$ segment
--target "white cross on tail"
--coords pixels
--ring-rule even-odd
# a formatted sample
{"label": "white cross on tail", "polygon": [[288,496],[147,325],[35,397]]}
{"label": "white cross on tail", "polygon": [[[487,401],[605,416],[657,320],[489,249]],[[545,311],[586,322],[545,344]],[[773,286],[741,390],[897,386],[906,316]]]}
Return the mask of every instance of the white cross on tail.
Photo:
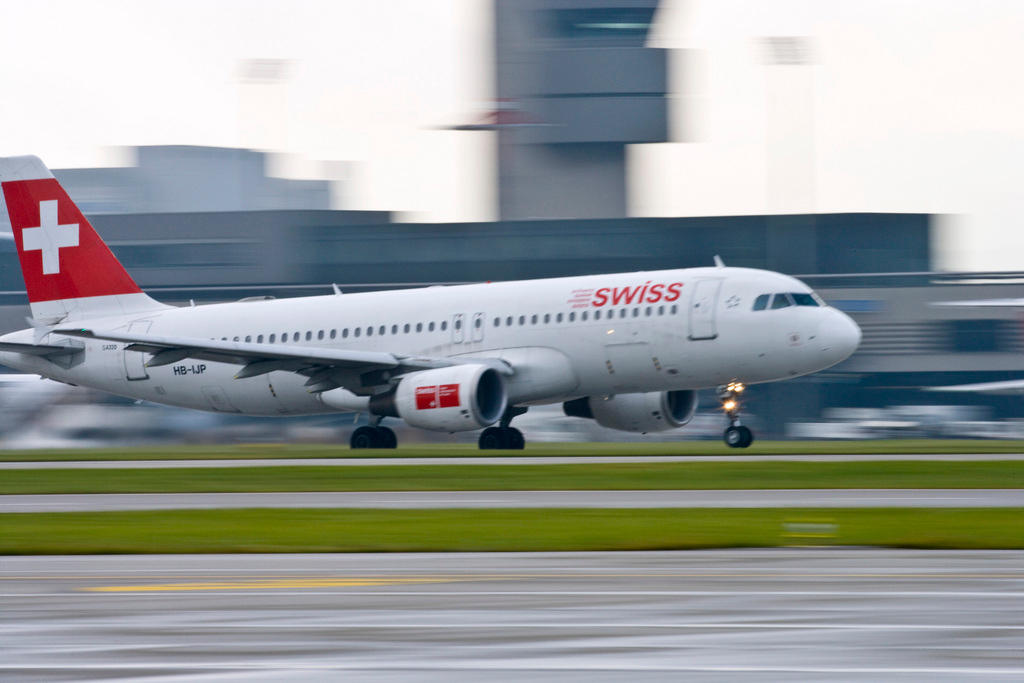
{"label": "white cross on tail", "polygon": [[52,200],[39,202],[40,223],[39,227],[25,228],[22,232],[22,250],[26,252],[37,250],[42,251],[42,274],[54,274],[60,272],[59,249],[63,247],[73,247],[79,245],[79,227],[78,223],[62,225],[58,224],[58,201]]}

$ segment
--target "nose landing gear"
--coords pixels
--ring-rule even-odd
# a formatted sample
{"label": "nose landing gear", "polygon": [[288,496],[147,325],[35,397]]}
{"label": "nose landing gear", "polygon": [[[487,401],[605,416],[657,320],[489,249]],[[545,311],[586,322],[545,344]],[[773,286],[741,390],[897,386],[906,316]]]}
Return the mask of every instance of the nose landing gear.
{"label": "nose landing gear", "polygon": [[749,428],[741,424],[739,417],[741,403],[739,399],[746,387],[740,382],[732,382],[727,385],[718,388],[718,396],[730,424],[724,431],[723,439],[727,446],[734,448],[745,448],[751,445],[754,440],[753,434]]}

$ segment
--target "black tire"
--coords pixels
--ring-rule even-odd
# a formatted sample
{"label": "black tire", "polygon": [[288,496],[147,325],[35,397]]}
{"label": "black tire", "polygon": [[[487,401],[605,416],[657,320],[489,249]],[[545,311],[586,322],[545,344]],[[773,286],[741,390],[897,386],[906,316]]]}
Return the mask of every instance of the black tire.
{"label": "black tire", "polygon": [[731,448],[741,448],[745,447],[744,443],[745,437],[743,430],[745,427],[730,426],[724,431],[723,438],[725,444]]}
{"label": "black tire", "polygon": [[367,426],[361,426],[354,431],[350,438],[350,448],[355,449],[379,448],[378,430],[374,428]]}
{"label": "black tire", "polygon": [[397,447],[397,438],[393,430],[387,427],[377,427],[376,430],[378,442],[376,448],[387,449],[393,449]]}
{"label": "black tire", "polygon": [[478,442],[479,449],[484,450],[495,450],[508,448],[505,431],[497,427],[489,427],[482,432],[479,437]]}
{"label": "black tire", "polygon": [[754,437],[750,429],[745,426],[741,426],[738,428],[741,432],[743,437],[740,448],[746,448],[750,446],[754,441]]}
{"label": "black tire", "polygon": [[520,450],[524,449],[525,443],[525,439],[521,431],[515,428],[508,428],[507,433],[508,438],[507,440],[508,444],[507,448],[513,450]]}

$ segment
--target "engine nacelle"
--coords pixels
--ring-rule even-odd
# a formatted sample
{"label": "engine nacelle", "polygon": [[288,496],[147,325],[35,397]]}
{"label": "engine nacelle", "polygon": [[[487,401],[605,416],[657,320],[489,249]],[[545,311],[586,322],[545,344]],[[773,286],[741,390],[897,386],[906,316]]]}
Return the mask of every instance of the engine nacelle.
{"label": "engine nacelle", "polygon": [[503,378],[496,370],[481,364],[467,364],[415,372],[404,375],[393,391],[372,397],[369,403],[370,412],[377,415],[399,417],[412,426],[424,429],[449,432],[473,430],[491,425],[500,419],[507,406],[507,394]]}
{"label": "engine nacelle", "polygon": [[677,390],[679,391],[618,394],[606,400],[598,397],[585,397],[566,402],[562,406],[566,415],[593,419],[602,426],[623,431],[646,433],[669,430],[683,426],[691,420],[697,409],[697,392],[693,390]]}

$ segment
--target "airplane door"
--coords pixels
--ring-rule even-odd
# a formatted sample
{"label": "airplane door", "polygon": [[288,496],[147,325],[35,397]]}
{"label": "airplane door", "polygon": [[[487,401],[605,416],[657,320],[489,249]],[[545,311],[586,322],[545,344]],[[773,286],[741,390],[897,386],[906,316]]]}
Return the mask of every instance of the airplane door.
{"label": "airplane door", "polygon": [[[146,354],[142,352],[124,350],[123,355],[123,359],[126,377],[127,380],[132,381],[149,379],[147,368],[145,366]],[[147,334],[152,324],[152,321],[137,321],[129,324],[128,329],[128,334],[137,333]]]}
{"label": "airplane door", "polygon": [[461,343],[465,340],[464,319],[464,314],[454,314],[452,322],[452,341],[455,343]]}
{"label": "airplane door", "polygon": [[718,295],[721,285],[721,280],[716,279],[712,280],[697,280],[691,296],[689,315],[690,340],[700,340],[713,339],[717,337],[715,317]]}
{"label": "airplane door", "polygon": [[474,342],[482,342],[484,337],[485,317],[485,313],[479,312],[473,315],[471,331],[471,340]]}

